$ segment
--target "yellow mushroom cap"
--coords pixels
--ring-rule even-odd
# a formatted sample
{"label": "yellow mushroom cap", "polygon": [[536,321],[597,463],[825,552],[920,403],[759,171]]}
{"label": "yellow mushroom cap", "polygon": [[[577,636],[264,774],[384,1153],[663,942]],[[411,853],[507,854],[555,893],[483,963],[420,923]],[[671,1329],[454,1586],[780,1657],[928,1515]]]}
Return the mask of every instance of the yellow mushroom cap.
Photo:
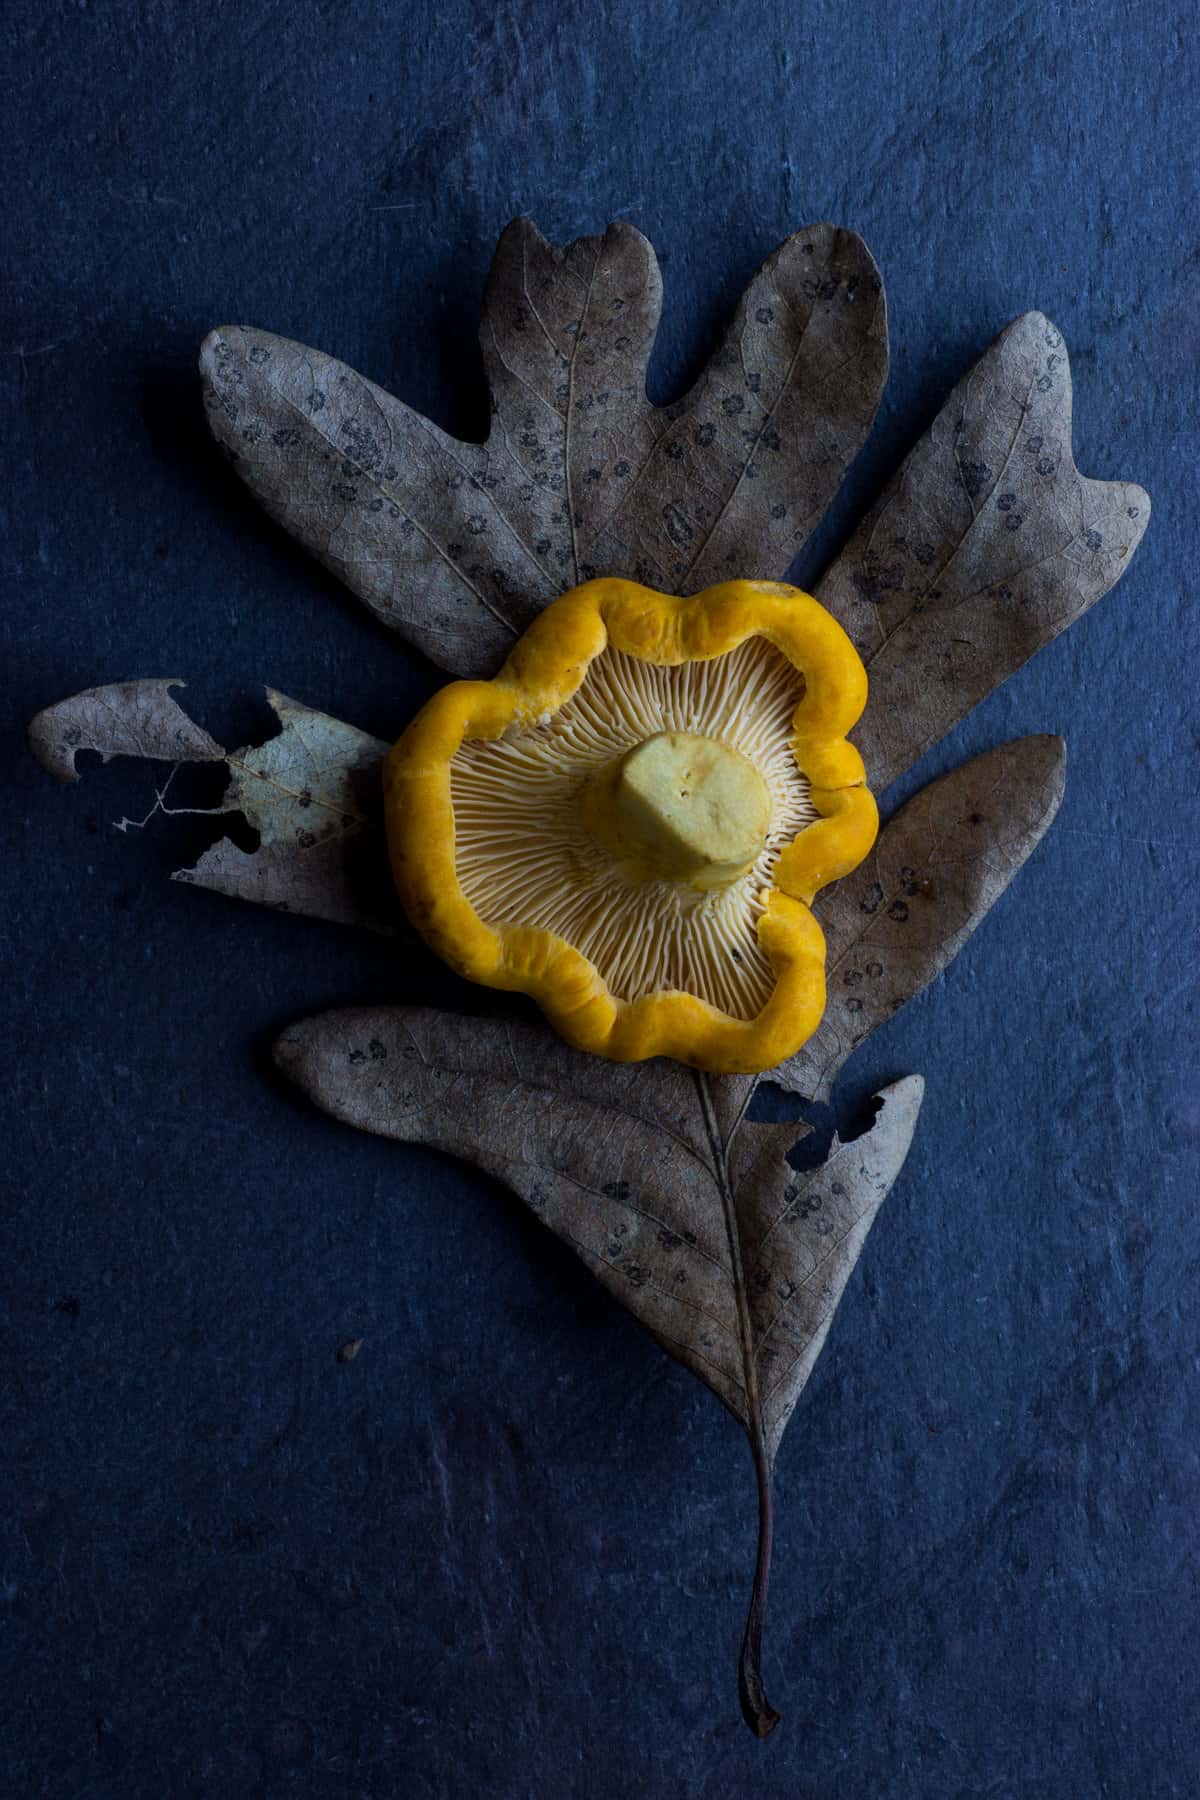
{"label": "yellow mushroom cap", "polygon": [[385,767],[386,820],[395,882],[410,919],[436,951],[471,980],[531,994],[564,1037],[576,1047],[622,1061],[664,1054],[713,1072],[761,1072],[792,1055],[816,1028],[824,1009],[824,939],[808,905],[817,889],[859,864],[874,842],[878,818],[858,754],[844,738],[866,703],[866,673],[847,635],[812,597],[779,583],[729,582],[687,598],[668,596],[623,580],[598,580],[568,592],[535,620],[493,682],[454,682],[435,695],[400,739]]}

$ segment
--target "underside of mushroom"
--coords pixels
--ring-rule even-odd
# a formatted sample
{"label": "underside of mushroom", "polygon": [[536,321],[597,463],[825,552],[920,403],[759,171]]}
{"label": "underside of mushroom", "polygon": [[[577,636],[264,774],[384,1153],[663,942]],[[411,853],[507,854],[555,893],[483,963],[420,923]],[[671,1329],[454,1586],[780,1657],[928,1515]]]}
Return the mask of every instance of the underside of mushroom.
{"label": "underside of mushroom", "polygon": [[[453,758],[451,780],[458,876],[464,895],[486,925],[531,925],[556,934],[588,958],[615,998],[630,1001],[661,990],[693,994],[740,1021],[753,1019],[769,998],[775,977],[757,941],[757,922],[778,852],[818,816],[792,750],[793,714],[805,691],[804,676],[764,638],[751,637],[724,655],[665,668],[608,647],[592,661],[577,692],[554,714],[495,740],[467,741]],[[685,859],[702,835],[698,826],[668,819],[673,839],[686,838],[683,850],[655,861],[636,857],[597,821],[592,797],[607,780],[625,783],[621,801],[640,798],[634,768],[654,803],[667,774],[678,777],[677,803],[682,814],[704,794],[691,784],[694,761],[712,793],[725,784],[725,837],[745,836],[728,865],[706,861],[703,843],[692,866]],[[753,784],[765,791],[761,826],[754,818]]]}

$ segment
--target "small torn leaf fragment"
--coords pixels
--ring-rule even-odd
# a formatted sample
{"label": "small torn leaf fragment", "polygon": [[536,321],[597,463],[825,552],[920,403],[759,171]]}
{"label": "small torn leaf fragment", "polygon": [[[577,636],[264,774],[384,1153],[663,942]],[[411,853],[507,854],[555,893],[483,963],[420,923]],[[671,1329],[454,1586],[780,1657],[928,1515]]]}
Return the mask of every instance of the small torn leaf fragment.
{"label": "small torn leaf fragment", "polygon": [[391,626],[455,674],[490,676],[536,613],[560,592],[595,574],[623,574],[670,592],[689,593],[729,576],[775,578],[782,575],[830,501],[873,421],[887,371],[886,309],[879,274],[861,238],[825,223],[808,227],[780,245],[750,282],[722,345],[686,397],[663,409],[646,399],[645,374],[661,311],[661,280],[653,247],[627,223],[557,250],[523,217],[500,238],[485,295],[480,339],[493,402],[493,428],[485,445],[459,442],[334,358],[264,331],[222,326],[204,341],[200,367],[211,429],[258,500]]}
{"label": "small torn leaf fragment", "polygon": [[405,931],[387,870],[383,829],[380,766],[389,746],[347,724],[268,689],[266,693],[283,729],[262,746],[227,752],[185,714],[167,691],[182,682],[148,679],[90,689],[42,711],[29,726],[32,751],[49,771],[64,780],[78,780],[73,758],[80,748],[98,752],[105,760],[120,754],[170,762],[225,762],[231,781],[213,818],[239,811],[260,835],[259,847],[249,853],[225,838],[204,853],[193,869],[178,871],[173,879],[288,911],[385,932]]}
{"label": "small torn leaf fragment", "polygon": [[1058,330],[1041,313],[1029,312],[1012,322],[967,374],[817,587],[816,595],[851,635],[869,671],[870,701],[855,735],[873,787],[880,792],[989,693],[1107,592],[1125,571],[1149,521],[1150,497],[1134,484],[1086,479],[1074,466],[1071,437],[1071,375],[1066,347]]}
{"label": "small torn leaf fragment", "polygon": [[75,758],[80,750],[97,752],[105,762],[119,755],[180,763],[224,760],[226,752],[176,704],[169,690],[186,685],[179,677],[125,682],[87,689],[38,713],[27,728],[31,751],[44,768],[59,780],[75,783],[80,777]]}
{"label": "small torn leaf fragment", "polygon": [[258,848],[248,853],[226,838],[207,850],[191,870],[177,871],[173,879],[279,909],[380,930],[398,930],[401,924],[387,873],[383,838],[380,766],[389,746],[356,728],[268,689],[266,693],[283,729],[265,744],[228,753],[231,781],[223,800],[223,811],[242,813],[261,838]]}
{"label": "small torn leaf fragment", "polygon": [[760,1545],[740,1673],[743,1710],[752,1729],[764,1736],[778,1720],[761,1687],[761,1640],[772,1531],[771,1470],[779,1442],[812,1367],[873,1218],[904,1163],[924,1085],[913,1076],[884,1090],[882,1110],[868,1134],[834,1150],[822,1168],[797,1174],[785,1160],[803,1127],[734,1122],[728,1138],[717,1121],[718,1080],[666,1061],[621,1066],[571,1051],[537,1024],[464,1017],[415,1008],[386,1007],[330,1012],[287,1029],[275,1046],[276,1062],[319,1106],[347,1123],[386,1137],[428,1144],[466,1158],[510,1186],[663,1346],[720,1398],[747,1432],[759,1487]]}
{"label": "small torn leaf fragment", "polygon": [[792,1059],[770,1072],[768,1079],[811,1100],[827,1100],[841,1067],[858,1045],[947,967],[1048,830],[1058,810],[1066,782],[1066,747],[1059,737],[1043,735],[1021,738],[983,754],[922,789],[885,825],[870,856],[859,869],[821,894],[816,909],[827,943],[827,1005],[819,1030]]}

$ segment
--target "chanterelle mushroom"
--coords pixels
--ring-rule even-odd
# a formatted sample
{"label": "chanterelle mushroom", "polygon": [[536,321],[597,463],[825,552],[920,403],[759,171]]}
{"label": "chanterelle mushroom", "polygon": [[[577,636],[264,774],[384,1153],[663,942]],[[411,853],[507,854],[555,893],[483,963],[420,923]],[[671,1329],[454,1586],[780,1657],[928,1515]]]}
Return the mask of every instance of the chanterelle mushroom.
{"label": "chanterelle mushroom", "polygon": [[530,993],[573,1046],[622,1061],[664,1054],[713,1072],[762,1071],[791,1056],[814,1031],[825,1007],[824,939],[809,907],[816,890],[859,864],[874,842],[878,820],[858,752],[844,739],[866,703],[866,672],[844,631],[810,596],[778,583],[730,582],[682,600],[621,580],[597,580],[569,592],[538,616],[493,682],[454,682],[433,696],[392,751],[384,774],[388,831],[396,885],[413,924],[453,967],[477,982]]}

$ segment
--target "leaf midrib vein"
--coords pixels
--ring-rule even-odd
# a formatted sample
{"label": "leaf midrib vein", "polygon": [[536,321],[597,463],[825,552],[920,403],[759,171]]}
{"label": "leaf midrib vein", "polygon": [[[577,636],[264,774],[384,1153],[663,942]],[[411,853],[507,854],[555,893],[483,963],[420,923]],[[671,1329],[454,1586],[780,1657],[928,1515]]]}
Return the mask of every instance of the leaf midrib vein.
{"label": "leaf midrib vein", "polygon": [[709,1140],[713,1171],[718,1185],[726,1230],[737,1311],[738,1337],[743,1369],[743,1385],[747,1406],[747,1426],[757,1463],[761,1457],[761,1469],[769,1467],[754,1348],[753,1329],[742,1259],[740,1226],[726,1148],[722,1142],[706,1074],[696,1069],[693,1075]]}

